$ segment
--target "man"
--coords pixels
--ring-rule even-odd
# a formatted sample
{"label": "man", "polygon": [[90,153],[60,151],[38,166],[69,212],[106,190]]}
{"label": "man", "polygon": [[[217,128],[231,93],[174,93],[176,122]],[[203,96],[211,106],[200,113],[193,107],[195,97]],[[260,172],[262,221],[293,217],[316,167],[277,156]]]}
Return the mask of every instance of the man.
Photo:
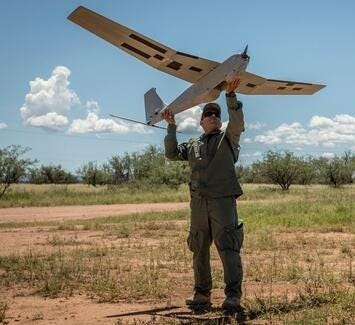
{"label": "man", "polygon": [[169,110],[163,111],[162,116],[168,124],[168,130],[165,139],[165,156],[171,160],[187,160],[191,169],[190,183],[189,183],[191,198],[191,222],[188,240],[188,246],[193,253],[194,287],[195,294],[186,300],[186,304],[193,308],[200,305],[210,305],[210,299],[212,284],[210,261],[210,246],[213,240],[216,246],[223,265],[226,297],[222,307],[228,311],[240,308],[241,289],[243,274],[240,252],[243,241],[243,224],[238,219],[236,208],[236,198],[242,194],[242,190],[236,176],[235,169],[235,164],[238,159],[240,134],[244,131],[244,121],[241,101],[237,101],[234,91],[238,85],[237,81],[227,82],[226,95],[229,117],[228,125],[225,131],[221,131],[221,109],[217,103],[209,103],[204,106],[200,122],[204,132],[200,137],[178,145],[176,137],[176,126],[174,118]]}

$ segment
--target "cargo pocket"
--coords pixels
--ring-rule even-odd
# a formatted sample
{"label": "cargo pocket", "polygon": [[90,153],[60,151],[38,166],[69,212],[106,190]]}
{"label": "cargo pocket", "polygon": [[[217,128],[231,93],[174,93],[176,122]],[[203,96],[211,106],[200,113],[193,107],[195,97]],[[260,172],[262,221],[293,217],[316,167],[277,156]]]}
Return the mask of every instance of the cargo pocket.
{"label": "cargo pocket", "polygon": [[187,243],[190,250],[191,251],[195,253],[198,253],[201,249],[203,238],[202,233],[198,231],[191,230],[189,233],[187,240]]}
{"label": "cargo pocket", "polygon": [[238,249],[236,250],[240,251],[243,245],[244,239],[244,225],[242,221],[237,227],[236,232],[236,237]]}
{"label": "cargo pocket", "polygon": [[225,228],[223,229],[215,240],[215,243],[218,249],[222,251],[227,250],[234,250],[239,252],[241,249],[243,244],[244,238],[244,234],[243,225],[242,223],[237,226],[235,225],[223,227]]}

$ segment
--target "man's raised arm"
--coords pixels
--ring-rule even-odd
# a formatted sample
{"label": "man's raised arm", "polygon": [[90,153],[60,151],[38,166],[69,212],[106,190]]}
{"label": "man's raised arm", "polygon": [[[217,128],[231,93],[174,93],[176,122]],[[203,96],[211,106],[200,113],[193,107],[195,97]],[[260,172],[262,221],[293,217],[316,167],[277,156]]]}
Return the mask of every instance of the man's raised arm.
{"label": "man's raised arm", "polygon": [[234,91],[238,85],[236,81],[227,83],[226,96],[226,100],[228,109],[229,119],[226,131],[226,136],[228,139],[233,151],[235,163],[238,159],[240,145],[239,147],[240,136],[244,129],[244,121],[243,106],[242,102],[238,101],[236,95]]}

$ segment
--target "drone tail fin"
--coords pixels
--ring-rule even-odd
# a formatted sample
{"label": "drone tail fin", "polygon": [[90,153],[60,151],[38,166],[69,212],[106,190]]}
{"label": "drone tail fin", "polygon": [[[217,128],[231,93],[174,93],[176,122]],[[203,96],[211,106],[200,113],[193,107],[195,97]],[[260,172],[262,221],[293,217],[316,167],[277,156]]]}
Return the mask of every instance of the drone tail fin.
{"label": "drone tail fin", "polygon": [[164,103],[157,93],[155,88],[151,88],[150,90],[145,93],[144,97],[145,105],[145,109],[146,119],[147,123],[157,116],[161,110],[165,107]]}

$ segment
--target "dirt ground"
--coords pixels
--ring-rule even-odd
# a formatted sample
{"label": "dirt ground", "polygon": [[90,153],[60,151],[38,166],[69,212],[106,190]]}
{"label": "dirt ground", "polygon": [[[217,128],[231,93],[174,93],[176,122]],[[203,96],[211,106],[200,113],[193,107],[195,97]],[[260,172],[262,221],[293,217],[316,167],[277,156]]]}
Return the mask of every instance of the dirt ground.
{"label": "dirt ground", "polygon": [[[76,295],[65,298],[45,298],[36,293],[34,289],[14,286],[10,286],[5,290],[0,287],[0,302],[5,301],[8,306],[5,324],[123,324],[128,321],[132,322],[136,319],[144,321],[152,320],[157,309],[166,308],[165,312],[159,310],[158,314],[165,315],[162,319],[171,316],[189,317],[189,311],[184,305],[185,298],[191,295],[191,291],[185,288],[179,288],[168,300],[158,303],[146,301],[133,303],[125,301],[114,303],[99,303],[95,300],[85,295]],[[188,209],[188,203],[183,203],[129,204],[115,205],[75,206],[28,208],[9,208],[0,210],[0,223],[11,222],[60,221],[71,219],[85,219],[117,215],[123,215],[153,211],[162,211]],[[53,233],[49,227],[26,227],[0,230],[0,255],[4,256],[12,254],[18,255],[29,249],[34,252],[49,252],[54,248],[50,241]],[[99,231],[83,231],[79,229],[74,231],[62,231],[60,236],[68,241],[84,247],[95,242],[104,245],[120,245],[125,240],[120,238],[103,238]],[[255,282],[246,282],[244,288],[244,295],[248,297],[272,290],[273,295],[292,297],[299,288],[295,284],[288,282],[273,283],[271,290],[268,284],[262,284]],[[220,306],[224,298],[223,289],[214,289],[212,299],[215,306]],[[354,235],[340,234],[328,233],[319,235],[329,240],[329,236],[338,240],[353,239]],[[290,239],[291,234],[284,234],[285,240]],[[149,245],[154,245],[154,239],[149,238]],[[304,233],[306,237],[312,236],[311,233]],[[123,317],[122,314],[130,314]],[[118,322],[119,318],[122,323]]]}
{"label": "dirt ground", "polygon": [[[0,301],[6,301],[9,308],[6,313],[6,322],[11,324],[114,324],[118,318],[127,321],[136,319],[148,321],[154,316],[145,313],[123,317],[117,316],[120,314],[159,309],[167,307],[172,302],[168,301],[164,304],[138,303],[99,303],[85,296],[74,296],[67,298],[46,299],[29,290],[13,287],[5,292],[0,290]],[[0,223],[47,221],[61,221],[79,219],[84,219],[136,213],[163,211],[171,211],[187,209],[189,202],[177,203],[128,204],[106,205],[76,206],[42,207],[14,208],[0,209]],[[46,228],[41,227],[40,232],[38,227],[26,227],[0,231],[0,255],[20,254],[29,249],[35,253],[44,249],[47,253],[52,249],[48,243],[48,239],[51,234]],[[76,231],[75,234],[69,232],[64,235],[73,239],[82,246],[87,242],[98,241],[103,244],[102,239],[98,232]],[[175,306],[184,306],[184,299],[190,292],[183,293],[179,292],[180,296],[172,297]],[[188,311],[185,307],[172,309],[168,308],[166,312],[179,310],[180,314]],[[118,242],[109,241],[112,246]]]}
{"label": "dirt ground", "polygon": [[73,219],[86,219],[117,215],[124,215],[138,213],[162,211],[173,211],[187,209],[190,204],[187,202],[180,202],[176,203],[155,203],[133,204],[96,205],[76,206],[41,207],[11,208],[0,209],[0,223],[15,222],[51,221],[63,221]]}
{"label": "dirt ground", "polygon": [[[88,324],[114,324],[119,320],[124,324],[128,322],[133,325],[135,321],[148,321],[159,318],[164,320],[167,317],[176,317],[182,319],[191,319],[191,311],[185,307],[184,300],[192,293],[180,291],[164,303],[156,304],[147,302],[135,303],[119,302],[121,303],[98,303],[88,297],[82,296],[74,296],[67,298],[56,298],[46,299],[30,292],[18,292],[15,288],[6,294],[7,302],[10,308],[7,313],[7,318],[8,324],[76,324],[84,325]],[[217,311],[224,298],[223,290],[214,290],[212,295],[213,307],[213,317],[223,314]],[[277,292],[281,295],[288,294],[288,296],[298,289],[296,286],[286,283],[273,286],[273,292]],[[248,295],[260,293],[260,286],[256,284],[249,284],[248,289]],[[268,286],[264,286],[262,290],[269,290]],[[202,316],[208,318],[209,314]],[[13,295],[16,291],[18,295]]]}

